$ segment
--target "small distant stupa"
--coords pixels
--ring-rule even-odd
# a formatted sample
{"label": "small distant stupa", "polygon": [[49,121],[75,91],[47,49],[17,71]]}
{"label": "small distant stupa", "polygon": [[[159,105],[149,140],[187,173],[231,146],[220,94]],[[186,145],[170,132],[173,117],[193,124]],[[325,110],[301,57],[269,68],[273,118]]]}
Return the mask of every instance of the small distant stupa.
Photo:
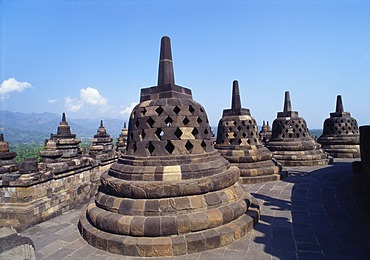
{"label": "small distant stupa", "polygon": [[119,155],[124,154],[126,150],[128,134],[128,130],[126,126],[126,122],[124,122],[124,125],[119,136],[117,140],[116,146],[116,150]]}
{"label": "small distant stupa", "polygon": [[0,135],[0,180],[2,180],[2,174],[15,172],[18,171],[18,167],[16,161],[13,159],[18,155],[14,152],[9,151],[9,143],[4,140],[4,136],[2,132]]}
{"label": "small distant stupa", "polygon": [[240,170],[240,183],[252,183],[276,180],[280,180],[279,167],[272,159],[272,153],[259,142],[258,129],[255,119],[251,115],[249,109],[243,108],[241,106],[238,81],[233,81],[233,89],[231,109],[227,109],[223,110],[223,115],[218,124],[217,138],[215,147],[220,151],[221,155],[229,161],[232,165],[237,166]]}
{"label": "small distant stupa", "polygon": [[266,146],[273,154],[275,159],[284,166],[303,166],[326,165],[329,161],[328,155],[321,149],[321,145],[319,144],[311,137],[307,127],[306,121],[301,117],[299,117],[297,111],[292,111],[290,96],[288,91],[286,91],[285,96],[283,112],[277,112],[277,118],[273,121],[272,130],[272,136]]}
{"label": "small distant stupa", "polygon": [[113,144],[112,142],[113,140],[108,133],[107,135],[106,129],[103,124],[103,120],[101,120],[100,125],[100,126],[97,131],[97,133],[92,140],[92,144],[89,149],[89,155],[95,159],[99,160],[102,162],[112,159],[114,157]]}
{"label": "small distant stupa", "polygon": [[323,149],[333,157],[336,158],[360,158],[360,138],[358,125],[356,120],[351,116],[350,112],[344,112],[342,97],[338,94],[336,102],[336,111],[330,114],[330,118],[328,118],[324,121],[323,130],[322,134],[317,141],[322,145]]}
{"label": "small distant stupa", "polygon": [[51,134],[50,139],[45,140],[45,150],[40,151],[39,155],[40,155],[42,161],[46,163],[56,162],[60,160],[63,161],[67,161],[80,156],[82,152],[79,146],[80,140],[76,138],[76,135],[71,133],[71,129],[67,122],[65,112],[62,115],[62,120],[58,127],[57,134]]}
{"label": "small distant stupa", "polygon": [[269,140],[272,134],[271,128],[268,121],[267,120],[267,124],[266,125],[264,120],[262,126],[260,133],[259,132],[259,136],[261,143],[265,145]]}

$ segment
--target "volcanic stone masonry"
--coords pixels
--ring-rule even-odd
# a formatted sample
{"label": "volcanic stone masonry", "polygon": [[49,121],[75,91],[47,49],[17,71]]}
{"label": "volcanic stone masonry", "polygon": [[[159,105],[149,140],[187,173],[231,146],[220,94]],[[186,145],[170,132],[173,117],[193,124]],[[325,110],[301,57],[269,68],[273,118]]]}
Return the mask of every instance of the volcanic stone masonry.
{"label": "volcanic stone masonry", "polygon": [[360,158],[360,138],[359,131],[356,119],[351,116],[350,112],[344,112],[342,97],[338,94],[336,104],[336,111],[330,114],[330,118],[328,118],[324,121],[323,130],[322,134],[317,141],[321,144],[323,149],[333,157],[336,158]]}
{"label": "volcanic stone masonry", "polygon": [[158,86],[141,89],[140,103],[132,110],[129,122],[127,150],[110,169],[102,174],[100,187],[94,203],[89,204],[86,211],[80,217],[79,228],[82,235],[93,246],[112,253],[137,256],[166,256],[187,254],[224,246],[245,235],[252,227],[259,215],[259,209],[254,198],[238,184],[239,168],[231,166],[214,148],[212,135],[205,110],[201,105],[193,100],[191,90],[174,84],[174,78],[170,40],[167,36],[161,39]]}
{"label": "volcanic stone masonry", "polygon": [[68,161],[74,158],[78,158],[82,152],[79,146],[80,140],[76,138],[76,135],[71,133],[70,127],[67,123],[65,113],[62,113],[62,120],[58,127],[57,134],[51,134],[50,139],[45,140],[45,150],[39,152],[42,162],[48,163],[60,161]]}
{"label": "volcanic stone masonry", "polygon": [[109,163],[111,163],[115,158],[115,154],[113,148],[113,144],[112,142],[113,140],[107,132],[103,124],[103,120],[102,121],[101,119],[100,126],[97,131],[97,133],[92,140],[92,144],[89,148],[89,155],[93,158],[99,161],[104,164]]}
{"label": "volcanic stone masonry", "polygon": [[249,109],[243,108],[241,106],[241,101],[239,91],[238,81],[234,80],[233,84],[231,109],[224,109],[222,117],[219,122],[218,126],[216,143],[215,147],[220,151],[221,155],[229,161],[232,165],[237,166],[240,170],[240,177],[239,181],[242,183],[253,183],[276,180],[280,179],[279,171],[280,172],[279,166],[282,168],[272,157],[272,153],[259,142],[258,129],[255,119],[251,115]]}
{"label": "volcanic stone masonry", "polygon": [[1,183],[3,174],[10,173],[18,171],[18,167],[16,161],[13,159],[18,155],[14,152],[10,152],[9,147],[9,143],[4,140],[4,136],[2,132],[0,135],[0,185]]}
{"label": "volcanic stone masonry", "polygon": [[266,146],[273,154],[274,158],[284,166],[304,166],[325,165],[329,163],[329,156],[321,149],[321,145],[319,144],[311,137],[307,127],[306,121],[302,118],[298,116],[298,112],[292,110],[289,92],[287,90],[285,93],[284,107],[283,112],[277,112],[277,118],[273,121],[272,130],[272,136]]}
{"label": "volcanic stone masonry", "polygon": [[127,144],[128,130],[126,126],[126,122],[124,122],[124,125],[119,136],[117,140],[116,147],[116,151],[118,154],[118,156],[125,153],[126,148]]}

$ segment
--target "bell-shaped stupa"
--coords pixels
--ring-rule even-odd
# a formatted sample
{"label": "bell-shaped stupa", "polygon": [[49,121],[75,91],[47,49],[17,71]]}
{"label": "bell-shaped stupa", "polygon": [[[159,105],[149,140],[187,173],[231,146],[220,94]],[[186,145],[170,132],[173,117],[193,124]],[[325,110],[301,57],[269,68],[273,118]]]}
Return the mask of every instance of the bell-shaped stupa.
{"label": "bell-shaped stupa", "polygon": [[269,140],[272,134],[271,128],[268,121],[267,120],[267,125],[264,120],[259,135],[259,136],[261,143],[265,145]]}
{"label": "bell-shaped stupa", "polygon": [[335,158],[360,158],[360,141],[359,130],[357,122],[351,115],[350,112],[344,112],[342,97],[338,94],[336,104],[336,111],[330,114],[330,118],[328,118],[324,121],[323,130],[322,134],[317,141],[321,144],[323,149],[330,155]]}
{"label": "bell-shaped stupa", "polygon": [[265,147],[260,142],[258,133],[258,129],[256,121],[251,115],[249,109],[243,108],[241,106],[241,101],[239,91],[238,81],[234,80],[233,84],[231,109],[224,109],[222,117],[219,122],[217,131],[216,148],[220,151],[221,155],[229,161],[232,165],[237,166],[240,170],[240,183],[253,183],[276,180],[280,180],[279,167],[276,162],[272,158],[272,153]]}
{"label": "bell-shaped stupa", "polygon": [[119,136],[117,140],[116,147],[116,151],[118,154],[119,155],[124,154],[126,150],[128,134],[128,130],[126,126],[126,122],[124,122],[124,125]]}
{"label": "bell-shaped stupa", "polygon": [[45,140],[45,150],[40,151],[39,155],[40,155],[42,161],[46,163],[54,162],[62,160],[63,161],[67,161],[79,157],[81,154],[81,150],[79,147],[80,140],[76,138],[76,134],[72,134],[70,127],[67,123],[65,113],[62,113],[62,120],[58,127],[57,134],[51,134],[50,139]]}
{"label": "bell-shaped stupa", "polygon": [[224,246],[245,235],[252,228],[253,219],[247,214],[253,207],[249,206],[253,198],[237,182],[239,178],[239,171],[237,167],[232,167],[219,153],[214,147],[210,128],[205,110],[200,104],[193,100],[191,90],[174,84],[174,78],[169,37],[163,37],[161,43],[158,86],[142,89],[139,103],[133,110],[130,117],[127,150],[110,169],[101,175],[101,185],[95,200],[81,216],[79,226],[81,234],[93,246],[118,254],[138,256],[169,256],[187,254]]}
{"label": "bell-shaped stupa", "polygon": [[2,174],[15,172],[18,171],[18,167],[16,162],[14,158],[18,155],[14,152],[9,151],[9,143],[4,140],[4,136],[2,132],[0,135],[0,182],[2,178]]}
{"label": "bell-shaped stupa", "polygon": [[101,161],[102,162],[108,161],[113,159],[115,155],[114,156],[113,144],[112,142],[113,140],[107,132],[106,129],[103,124],[103,120],[101,120],[100,125],[100,126],[97,131],[97,133],[92,140],[92,144],[89,148],[89,155],[93,157],[93,158]]}
{"label": "bell-shaped stupa", "polygon": [[310,135],[306,122],[303,118],[298,116],[298,112],[292,110],[289,92],[285,91],[285,96],[283,112],[277,112],[277,118],[273,121],[272,130],[272,136],[266,146],[273,154],[274,158],[284,166],[303,166],[326,165],[329,161],[328,155],[321,149],[321,145],[316,142]]}

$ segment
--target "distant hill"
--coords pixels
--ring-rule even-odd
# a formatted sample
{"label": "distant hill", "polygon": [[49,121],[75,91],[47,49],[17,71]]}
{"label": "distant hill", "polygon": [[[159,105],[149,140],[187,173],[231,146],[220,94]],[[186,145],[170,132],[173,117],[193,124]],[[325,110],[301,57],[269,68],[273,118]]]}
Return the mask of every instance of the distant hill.
{"label": "distant hill", "polygon": [[[4,137],[6,141],[12,144],[27,143],[43,143],[45,139],[50,138],[50,133],[57,133],[57,128],[61,120],[61,115],[50,113],[43,113],[39,114],[35,113],[25,113],[13,112],[5,110],[0,110],[0,132],[4,133]],[[78,138],[85,141],[92,138],[100,124],[100,119],[76,119],[68,118],[67,114],[67,121],[71,128],[71,132],[77,135]],[[103,117],[105,127],[113,139],[117,138],[123,126],[123,121],[118,119],[104,119]]]}

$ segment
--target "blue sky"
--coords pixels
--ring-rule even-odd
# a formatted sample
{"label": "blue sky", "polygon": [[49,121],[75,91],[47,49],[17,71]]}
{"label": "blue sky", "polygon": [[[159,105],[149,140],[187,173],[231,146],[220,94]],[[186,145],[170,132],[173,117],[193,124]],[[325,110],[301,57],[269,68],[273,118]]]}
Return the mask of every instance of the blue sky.
{"label": "blue sky", "polygon": [[0,87],[1,109],[19,112],[42,112],[65,113],[72,118],[121,118],[126,121],[133,104],[138,102],[141,88],[156,85],[157,79],[160,38],[167,34],[171,39],[176,84],[190,88],[193,93],[193,98],[204,106],[212,126],[216,126],[222,114],[222,110],[230,107],[232,81],[236,79],[239,83],[243,107],[250,109],[253,116],[260,125],[263,120],[273,121],[277,112],[282,110],[284,92],[289,89],[294,110],[306,119],[309,128],[322,128],[322,123],[335,108],[336,95],[342,94],[345,111],[349,111],[358,121],[359,125],[370,124],[370,1],[105,1],[101,0],[81,1],[36,1],[0,0],[1,29],[0,50]]}

